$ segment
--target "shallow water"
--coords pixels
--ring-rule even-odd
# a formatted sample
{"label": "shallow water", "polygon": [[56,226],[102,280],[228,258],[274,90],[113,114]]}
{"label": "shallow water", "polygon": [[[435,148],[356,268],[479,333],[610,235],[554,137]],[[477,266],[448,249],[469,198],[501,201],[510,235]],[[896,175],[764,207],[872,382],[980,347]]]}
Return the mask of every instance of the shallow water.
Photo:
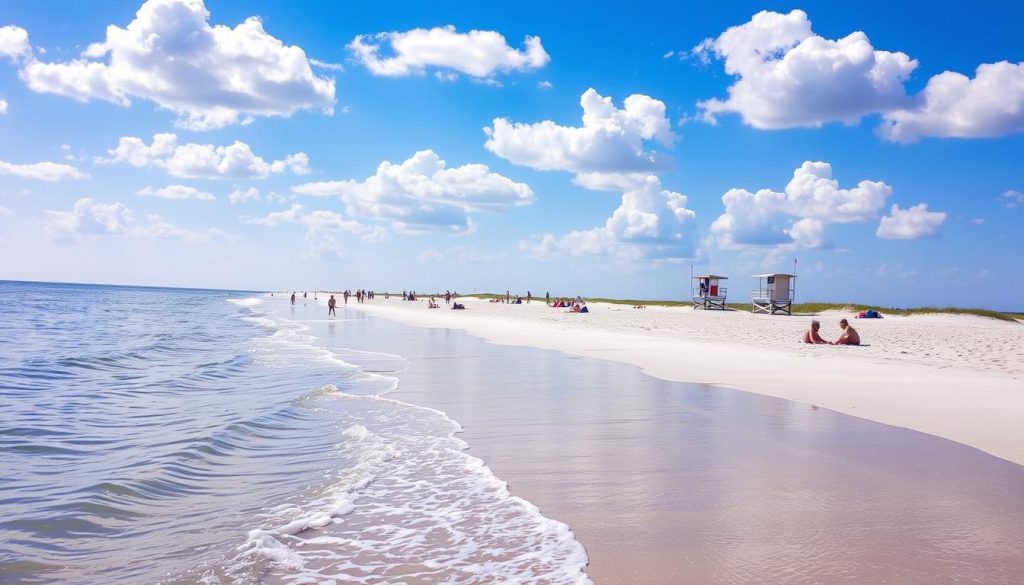
{"label": "shallow water", "polygon": [[483,573],[502,580],[546,578],[563,583],[583,580],[584,552],[563,524],[542,517],[532,505],[511,495],[480,461],[464,453],[465,444],[453,436],[459,426],[440,412],[386,399],[407,361],[395,354],[323,347],[303,323],[260,309],[272,299],[237,293],[14,283],[0,283],[0,398],[0,467],[7,470],[0,482],[0,577],[1,582],[135,583],[146,582],[314,582],[330,576],[340,582],[385,581],[472,583]]}

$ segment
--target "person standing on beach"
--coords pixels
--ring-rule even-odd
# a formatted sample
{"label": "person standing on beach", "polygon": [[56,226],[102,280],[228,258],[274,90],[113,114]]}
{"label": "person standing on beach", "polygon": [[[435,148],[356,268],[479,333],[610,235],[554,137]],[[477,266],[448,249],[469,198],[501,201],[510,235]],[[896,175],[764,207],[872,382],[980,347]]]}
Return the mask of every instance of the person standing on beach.
{"label": "person standing on beach", "polygon": [[507,290],[505,300],[506,304],[511,302],[510,295],[510,291]]}
{"label": "person standing on beach", "polygon": [[291,294],[290,301],[292,305],[294,305],[296,300],[296,296],[294,292]]}
{"label": "person standing on beach", "polygon": [[329,316],[336,316],[336,310],[335,312],[336,305],[336,301],[333,294],[331,295],[328,302]]}
{"label": "person standing on beach", "polygon": [[549,305],[550,305],[550,295],[549,291],[546,291],[545,298],[546,304]]}
{"label": "person standing on beach", "polygon": [[346,289],[343,293],[344,303],[347,305],[350,294],[348,290]]}
{"label": "person standing on beach", "polygon": [[531,304],[530,303],[532,299],[532,294],[528,289],[527,294],[527,304]]}

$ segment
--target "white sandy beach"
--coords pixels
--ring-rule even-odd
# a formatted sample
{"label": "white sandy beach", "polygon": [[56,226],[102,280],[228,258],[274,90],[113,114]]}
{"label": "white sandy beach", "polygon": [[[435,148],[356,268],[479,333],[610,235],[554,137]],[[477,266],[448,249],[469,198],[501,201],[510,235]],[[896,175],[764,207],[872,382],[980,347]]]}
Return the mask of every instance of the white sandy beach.
{"label": "white sandy beach", "polygon": [[[688,308],[651,307],[637,310],[628,306],[592,303],[590,314],[574,314],[545,306],[543,301],[514,306],[464,297],[467,311],[451,311],[441,302],[441,309],[429,310],[425,303],[379,297],[358,307],[378,316],[418,326],[460,329],[497,344],[531,346],[637,365],[649,374],[666,380],[710,384],[792,400],[891,425],[908,428],[962,443],[1010,461],[1024,465],[1024,359],[1024,325],[969,315],[888,316],[877,320],[851,320],[867,347],[809,346],[798,342],[813,317],[755,315],[740,311],[695,311]],[[845,314],[820,314],[823,338],[833,339],[839,335],[838,322]]]}

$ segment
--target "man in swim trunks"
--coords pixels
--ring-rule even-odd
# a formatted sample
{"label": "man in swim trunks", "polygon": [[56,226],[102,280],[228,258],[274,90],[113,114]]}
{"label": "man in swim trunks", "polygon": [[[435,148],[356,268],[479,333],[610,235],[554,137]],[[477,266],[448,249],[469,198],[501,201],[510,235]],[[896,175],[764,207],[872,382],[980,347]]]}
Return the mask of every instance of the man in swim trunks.
{"label": "man in swim trunks", "polygon": [[336,301],[333,294],[331,295],[328,302],[329,316],[336,315],[335,309],[336,307]]}
{"label": "man in swim trunks", "polygon": [[820,322],[816,320],[812,320],[810,328],[803,334],[802,342],[806,344],[828,344],[828,342],[821,337],[819,333],[820,327]]}
{"label": "man in swim trunks", "polygon": [[849,326],[848,322],[845,318],[840,321],[840,326],[843,332],[837,340],[832,344],[837,345],[860,345],[860,340],[859,335],[853,327]]}

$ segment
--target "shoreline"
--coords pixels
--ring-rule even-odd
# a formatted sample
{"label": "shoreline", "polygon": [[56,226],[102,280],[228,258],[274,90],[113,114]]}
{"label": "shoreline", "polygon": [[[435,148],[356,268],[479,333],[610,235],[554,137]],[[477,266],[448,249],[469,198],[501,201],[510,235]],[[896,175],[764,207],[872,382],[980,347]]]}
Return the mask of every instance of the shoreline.
{"label": "shoreline", "polygon": [[[425,303],[378,298],[362,304],[352,303],[349,307],[409,325],[461,330],[497,345],[527,346],[634,365],[653,377],[669,381],[711,385],[781,398],[955,441],[1017,464],[1024,464],[1024,397],[1022,368],[1013,348],[1024,347],[1024,330],[1018,324],[971,316],[939,315],[892,317],[875,321],[853,321],[868,345],[860,347],[808,346],[797,342],[810,317],[763,316],[739,312],[708,312],[672,307],[639,309],[594,302],[588,315],[569,314],[540,302],[518,305],[492,303],[471,297],[460,298],[467,311],[428,310]],[[840,313],[819,315],[829,338]],[[944,347],[952,339],[962,341],[953,347]]]}

